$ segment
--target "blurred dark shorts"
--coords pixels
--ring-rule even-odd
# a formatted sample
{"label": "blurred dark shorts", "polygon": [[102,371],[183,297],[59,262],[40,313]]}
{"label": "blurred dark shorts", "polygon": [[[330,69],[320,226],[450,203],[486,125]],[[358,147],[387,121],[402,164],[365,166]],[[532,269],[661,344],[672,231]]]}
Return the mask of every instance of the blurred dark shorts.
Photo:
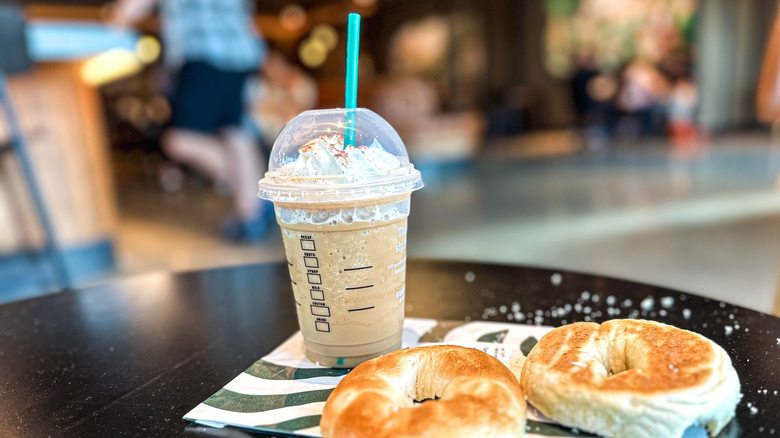
{"label": "blurred dark shorts", "polygon": [[241,125],[243,113],[243,97],[244,83],[248,73],[225,71],[215,68],[208,64],[200,62],[189,62],[184,64],[179,73],[172,104],[172,117],[170,125],[172,127],[216,134],[221,128],[230,127],[237,127]]}

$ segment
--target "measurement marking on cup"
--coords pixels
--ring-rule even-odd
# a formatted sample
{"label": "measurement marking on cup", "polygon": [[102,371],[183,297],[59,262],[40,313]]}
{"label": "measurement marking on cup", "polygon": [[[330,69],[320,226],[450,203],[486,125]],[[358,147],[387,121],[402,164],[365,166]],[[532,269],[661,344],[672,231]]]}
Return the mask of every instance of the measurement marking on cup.
{"label": "measurement marking on cup", "polygon": [[[312,315],[316,316],[325,317],[331,317],[330,308],[324,305],[324,303],[314,302],[310,307]],[[321,303],[323,305],[317,305]]]}
{"label": "measurement marking on cup", "polygon": [[309,302],[310,312],[314,318],[315,330],[319,332],[330,332],[330,324],[328,320],[332,315],[331,310],[326,301],[324,288],[322,275],[319,270],[320,268],[319,260],[316,253],[315,234],[299,234],[300,244],[301,250],[303,251],[302,260],[307,282],[309,284],[311,301]]}
{"label": "measurement marking on cup", "polygon": [[328,322],[318,319],[315,323],[315,328],[317,331],[324,332],[330,332],[330,327]]}
{"label": "measurement marking on cup", "polygon": [[325,300],[324,293],[322,290],[318,290],[312,289],[311,288],[310,293],[312,300],[323,301]]}
{"label": "measurement marking on cup", "polygon": [[353,309],[349,309],[348,312],[356,312],[373,309],[376,307],[374,306],[370,306],[368,307],[359,308]]}
{"label": "measurement marking on cup", "polygon": [[290,267],[294,267],[293,263],[292,263],[289,261],[287,261],[287,262]]}
{"label": "measurement marking on cup", "polygon": [[345,268],[344,271],[355,271],[359,270],[368,269],[372,268],[374,266],[362,266],[364,267],[349,268]]}
{"label": "measurement marking on cup", "polygon": [[358,290],[363,289],[370,288],[374,286],[373,284],[369,285],[354,287],[348,287],[345,289],[349,291],[352,290]]}

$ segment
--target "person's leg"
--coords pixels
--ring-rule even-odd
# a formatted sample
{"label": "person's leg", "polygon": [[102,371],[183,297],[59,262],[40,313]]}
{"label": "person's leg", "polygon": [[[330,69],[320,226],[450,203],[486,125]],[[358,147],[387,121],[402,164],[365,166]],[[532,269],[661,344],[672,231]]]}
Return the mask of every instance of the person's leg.
{"label": "person's leg", "polygon": [[172,104],[172,118],[170,126],[164,133],[161,141],[163,149],[171,159],[190,166],[215,181],[222,182],[229,179],[230,165],[227,152],[218,133],[220,106],[223,93],[221,72],[206,64],[198,62],[187,62],[179,72],[176,90]]}
{"label": "person's leg", "polygon": [[261,207],[263,202],[257,196],[257,183],[262,178],[265,167],[263,163],[257,142],[250,131],[244,127],[244,91],[247,75],[243,73],[230,72],[225,74],[223,79],[224,89],[221,114],[222,137],[225,141],[231,162],[234,202],[234,209],[239,220],[245,223],[258,222],[263,219],[265,209]]}
{"label": "person's leg", "polygon": [[242,128],[243,116],[243,97],[245,74],[237,72],[217,71],[219,78],[219,98],[215,103],[219,113],[216,122],[226,152],[228,173],[232,189],[234,212],[235,217],[223,222],[222,232],[225,237],[247,241],[259,240],[266,236],[271,222],[274,218],[273,214],[268,214],[270,203],[260,200],[257,196],[257,184],[263,173],[264,167],[258,146],[250,131]]}
{"label": "person's leg", "polygon": [[223,137],[227,147],[231,170],[230,174],[233,191],[234,208],[239,220],[246,222],[259,220],[263,219],[264,211],[261,207],[261,201],[257,196],[257,183],[262,178],[264,171],[263,163],[258,150],[258,146],[249,133],[238,127],[228,127],[223,130]]}
{"label": "person's leg", "polygon": [[228,151],[219,137],[196,131],[187,129],[172,127],[165,131],[162,140],[163,147],[167,155],[174,160],[188,165],[203,173],[211,179],[217,182],[227,182],[232,184],[231,169],[232,163]]}

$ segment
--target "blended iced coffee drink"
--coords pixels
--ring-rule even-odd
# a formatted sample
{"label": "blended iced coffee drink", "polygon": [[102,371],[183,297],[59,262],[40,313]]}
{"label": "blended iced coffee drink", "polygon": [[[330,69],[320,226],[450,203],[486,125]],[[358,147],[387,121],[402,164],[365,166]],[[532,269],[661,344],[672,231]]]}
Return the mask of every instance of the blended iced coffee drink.
{"label": "blended iced coffee drink", "polygon": [[380,117],[369,110],[357,109],[356,114],[355,145],[344,145],[344,110],[308,111],[292,121],[280,135],[273,149],[268,172],[260,184],[260,197],[274,201],[277,220],[281,227],[300,326],[308,358],[323,365],[337,367],[353,367],[362,362],[400,347],[404,310],[407,219],[411,192],[422,187],[420,175],[409,162],[405,149],[396,132]]}

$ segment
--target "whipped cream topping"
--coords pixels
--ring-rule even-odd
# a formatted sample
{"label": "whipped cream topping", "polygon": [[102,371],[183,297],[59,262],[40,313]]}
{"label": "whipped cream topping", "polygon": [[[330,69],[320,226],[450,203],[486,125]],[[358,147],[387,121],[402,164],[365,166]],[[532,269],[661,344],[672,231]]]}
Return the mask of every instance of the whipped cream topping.
{"label": "whipped cream topping", "polygon": [[380,175],[401,167],[401,162],[394,156],[386,151],[376,140],[369,146],[349,146],[344,149],[344,140],[341,135],[335,134],[329,136],[325,135],[315,139],[311,140],[299,148],[299,154],[296,160],[285,164],[276,171],[280,175],[300,177],[358,176],[363,177],[369,177],[375,174]]}

